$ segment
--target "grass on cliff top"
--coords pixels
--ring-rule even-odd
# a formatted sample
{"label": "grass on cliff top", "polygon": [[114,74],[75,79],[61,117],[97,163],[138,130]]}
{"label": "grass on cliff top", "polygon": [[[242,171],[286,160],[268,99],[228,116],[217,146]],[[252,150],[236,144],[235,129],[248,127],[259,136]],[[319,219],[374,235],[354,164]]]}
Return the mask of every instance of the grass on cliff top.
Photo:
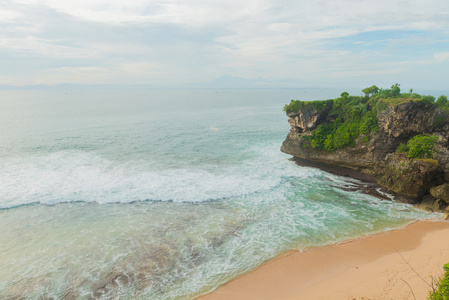
{"label": "grass on cliff top", "polygon": [[420,161],[424,163],[430,164],[434,166],[435,167],[437,167],[439,163],[438,164],[438,160],[430,158],[425,158],[423,159],[416,159],[414,160]]}
{"label": "grass on cliff top", "polygon": [[304,135],[305,147],[311,147],[319,150],[332,151],[343,148],[354,146],[357,140],[361,135],[365,143],[369,141],[371,133],[378,131],[377,117],[378,113],[390,106],[394,106],[411,101],[418,101],[437,106],[449,112],[449,102],[446,96],[440,96],[436,102],[433,96],[425,96],[415,93],[411,90],[407,93],[400,93],[400,84],[395,84],[389,89],[384,89],[373,86],[362,90],[365,96],[350,96],[347,92],[343,92],[339,98],[324,100],[307,101],[293,100],[284,106],[284,110],[287,114],[291,113],[295,113],[306,108],[314,108],[316,111],[327,112],[326,122],[317,126],[310,135]]}
{"label": "grass on cliff top", "polygon": [[343,92],[340,98],[325,100],[304,101],[298,100],[293,100],[284,106],[284,111],[288,113],[295,112],[307,107],[314,107],[317,111],[321,111],[332,105],[340,99],[350,97],[351,99],[358,98],[360,103],[381,102],[389,106],[394,106],[411,101],[420,101],[430,105],[434,105],[446,111],[449,111],[449,102],[446,95],[441,95],[436,101],[435,97],[428,95],[422,95],[415,93],[411,90],[407,93],[400,93],[400,84],[396,84],[392,85],[390,89],[379,88],[374,85],[368,88],[363,89],[364,96],[350,96],[347,92]]}
{"label": "grass on cliff top", "polygon": [[380,99],[380,100],[385,102],[387,105],[392,106],[401,105],[399,104],[405,103],[411,101],[417,101],[417,99],[412,98],[408,97],[404,98],[400,97],[394,98]]}

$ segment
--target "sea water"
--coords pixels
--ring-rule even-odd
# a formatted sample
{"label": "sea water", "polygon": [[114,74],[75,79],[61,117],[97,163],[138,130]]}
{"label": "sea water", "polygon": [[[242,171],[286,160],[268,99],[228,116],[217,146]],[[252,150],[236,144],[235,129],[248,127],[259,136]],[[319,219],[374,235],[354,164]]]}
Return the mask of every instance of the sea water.
{"label": "sea water", "polygon": [[408,205],[378,199],[353,188],[359,186],[357,180],[336,176],[314,168],[298,166],[278,149],[290,129],[282,107],[292,99],[312,100],[338,97],[340,91],[329,89],[293,90],[190,90],[94,91],[1,91],[0,98],[0,298],[50,299],[135,299],[192,299],[290,249],[302,250],[315,246],[332,244],[369,234],[401,227],[415,220],[435,217]]}

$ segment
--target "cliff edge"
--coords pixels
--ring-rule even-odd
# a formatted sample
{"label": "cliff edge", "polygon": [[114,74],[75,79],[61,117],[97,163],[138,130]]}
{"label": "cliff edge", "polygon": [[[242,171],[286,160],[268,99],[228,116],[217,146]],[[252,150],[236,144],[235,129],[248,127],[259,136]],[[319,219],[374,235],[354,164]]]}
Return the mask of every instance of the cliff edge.
{"label": "cliff edge", "polygon": [[432,96],[422,96],[415,93],[399,94],[398,85],[394,85],[391,90],[375,89],[363,96],[350,96],[343,92],[340,98],[322,101],[302,101],[294,100],[284,107],[291,129],[281,147],[282,152],[307,160],[320,162],[355,169],[375,176],[378,183],[396,194],[398,199],[411,203],[421,203],[420,206],[431,211],[444,211],[449,203],[449,104],[445,96],[441,96],[436,102]]}

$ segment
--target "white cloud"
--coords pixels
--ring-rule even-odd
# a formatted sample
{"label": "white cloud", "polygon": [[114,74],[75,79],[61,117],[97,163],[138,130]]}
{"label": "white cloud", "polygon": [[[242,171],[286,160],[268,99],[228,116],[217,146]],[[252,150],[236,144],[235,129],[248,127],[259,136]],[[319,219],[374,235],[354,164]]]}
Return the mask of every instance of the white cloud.
{"label": "white cloud", "polygon": [[116,24],[123,23],[144,23],[148,22],[159,23],[188,24],[194,25],[221,22],[226,22],[257,14],[266,8],[265,1],[252,1],[220,0],[215,1],[193,0],[184,1],[178,0],[157,0],[153,1],[143,0],[124,1],[122,0],[55,0],[17,0],[18,3],[30,6],[42,6],[82,19],[90,21]]}
{"label": "white cloud", "polygon": [[435,53],[434,56],[434,60],[437,62],[441,62],[448,61],[449,59],[449,52],[441,52],[439,53]]}
{"label": "white cloud", "polygon": [[[53,83],[60,81],[101,83],[127,81],[131,78],[144,82],[148,80],[171,83],[209,80],[224,74],[251,78],[262,77],[272,79],[289,77],[307,80],[327,77],[330,70],[337,76],[351,78],[362,76],[367,72],[374,76],[377,70],[359,70],[362,65],[387,65],[391,61],[423,61],[423,56],[432,57],[434,63],[449,60],[445,49],[433,49],[431,53],[422,53],[422,40],[431,48],[438,43],[448,45],[449,25],[449,2],[445,0],[374,1],[370,0],[317,0],[313,1],[297,0],[276,1],[272,0],[134,0],[130,1],[116,0],[5,0],[0,3],[0,59],[7,61],[16,74],[23,73],[22,82],[34,80],[31,74],[46,74],[40,79]],[[420,37],[415,44],[412,38],[384,36],[381,32],[404,32],[419,31],[430,33],[426,39]],[[344,47],[334,41],[370,32],[377,33],[376,41],[352,40]],[[407,42],[412,53],[405,57],[400,53],[394,53]],[[27,65],[18,62],[24,58],[36,63]],[[8,77],[7,72],[0,70],[0,75]],[[0,84],[10,81],[0,78]],[[399,72],[402,68],[391,68]]]}
{"label": "white cloud", "polygon": [[0,23],[8,23],[16,21],[16,20],[24,15],[19,12],[20,11],[8,10],[0,10]]}

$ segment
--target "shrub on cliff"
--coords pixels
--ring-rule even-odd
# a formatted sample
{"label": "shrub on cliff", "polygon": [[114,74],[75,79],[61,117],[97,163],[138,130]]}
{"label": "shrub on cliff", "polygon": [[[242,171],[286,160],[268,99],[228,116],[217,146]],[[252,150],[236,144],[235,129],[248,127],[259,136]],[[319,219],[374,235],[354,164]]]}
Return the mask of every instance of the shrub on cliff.
{"label": "shrub on cliff", "polygon": [[442,266],[445,271],[445,272],[444,276],[437,282],[437,288],[430,292],[429,299],[432,300],[448,300],[449,298],[449,263]]}
{"label": "shrub on cliff", "polygon": [[408,153],[408,157],[413,158],[431,158],[436,151],[434,147],[435,142],[438,140],[437,136],[431,135],[417,135],[409,140],[407,144],[408,148],[409,148]]}
{"label": "shrub on cliff", "polygon": [[331,100],[317,100],[311,101],[291,100],[291,101],[287,106],[287,104],[283,107],[283,111],[288,113],[293,112],[297,112],[307,107],[313,107],[318,111],[322,111],[326,109],[331,107],[333,103],[333,102],[332,98]]}
{"label": "shrub on cliff", "polygon": [[424,97],[423,95],[419,101],[427,104],[428,105],[433,105],[435,101],[435,97],[434,97],[430,95],[424,95]]}
{"label": "shrub on cliff", "polygon": [[444,110],[448,110],[449,109],[449,105],[447,96],[443,95],[442,95],[436,100],[435,105],[438,107]]}
{"label": "shrub on cliff", "polygon": [[409,146],[407,144],[401,143],[397,149],[396,152],[399,153],[403,153],[408,154],[409,148]]}
{"label": "shrub on cliff", "polygon": [[441,106],[443,106],[447,104],[448,103],[448,99],[447,96],[443,95],[439,96],[439,97],[436,102],[436,105]]}

